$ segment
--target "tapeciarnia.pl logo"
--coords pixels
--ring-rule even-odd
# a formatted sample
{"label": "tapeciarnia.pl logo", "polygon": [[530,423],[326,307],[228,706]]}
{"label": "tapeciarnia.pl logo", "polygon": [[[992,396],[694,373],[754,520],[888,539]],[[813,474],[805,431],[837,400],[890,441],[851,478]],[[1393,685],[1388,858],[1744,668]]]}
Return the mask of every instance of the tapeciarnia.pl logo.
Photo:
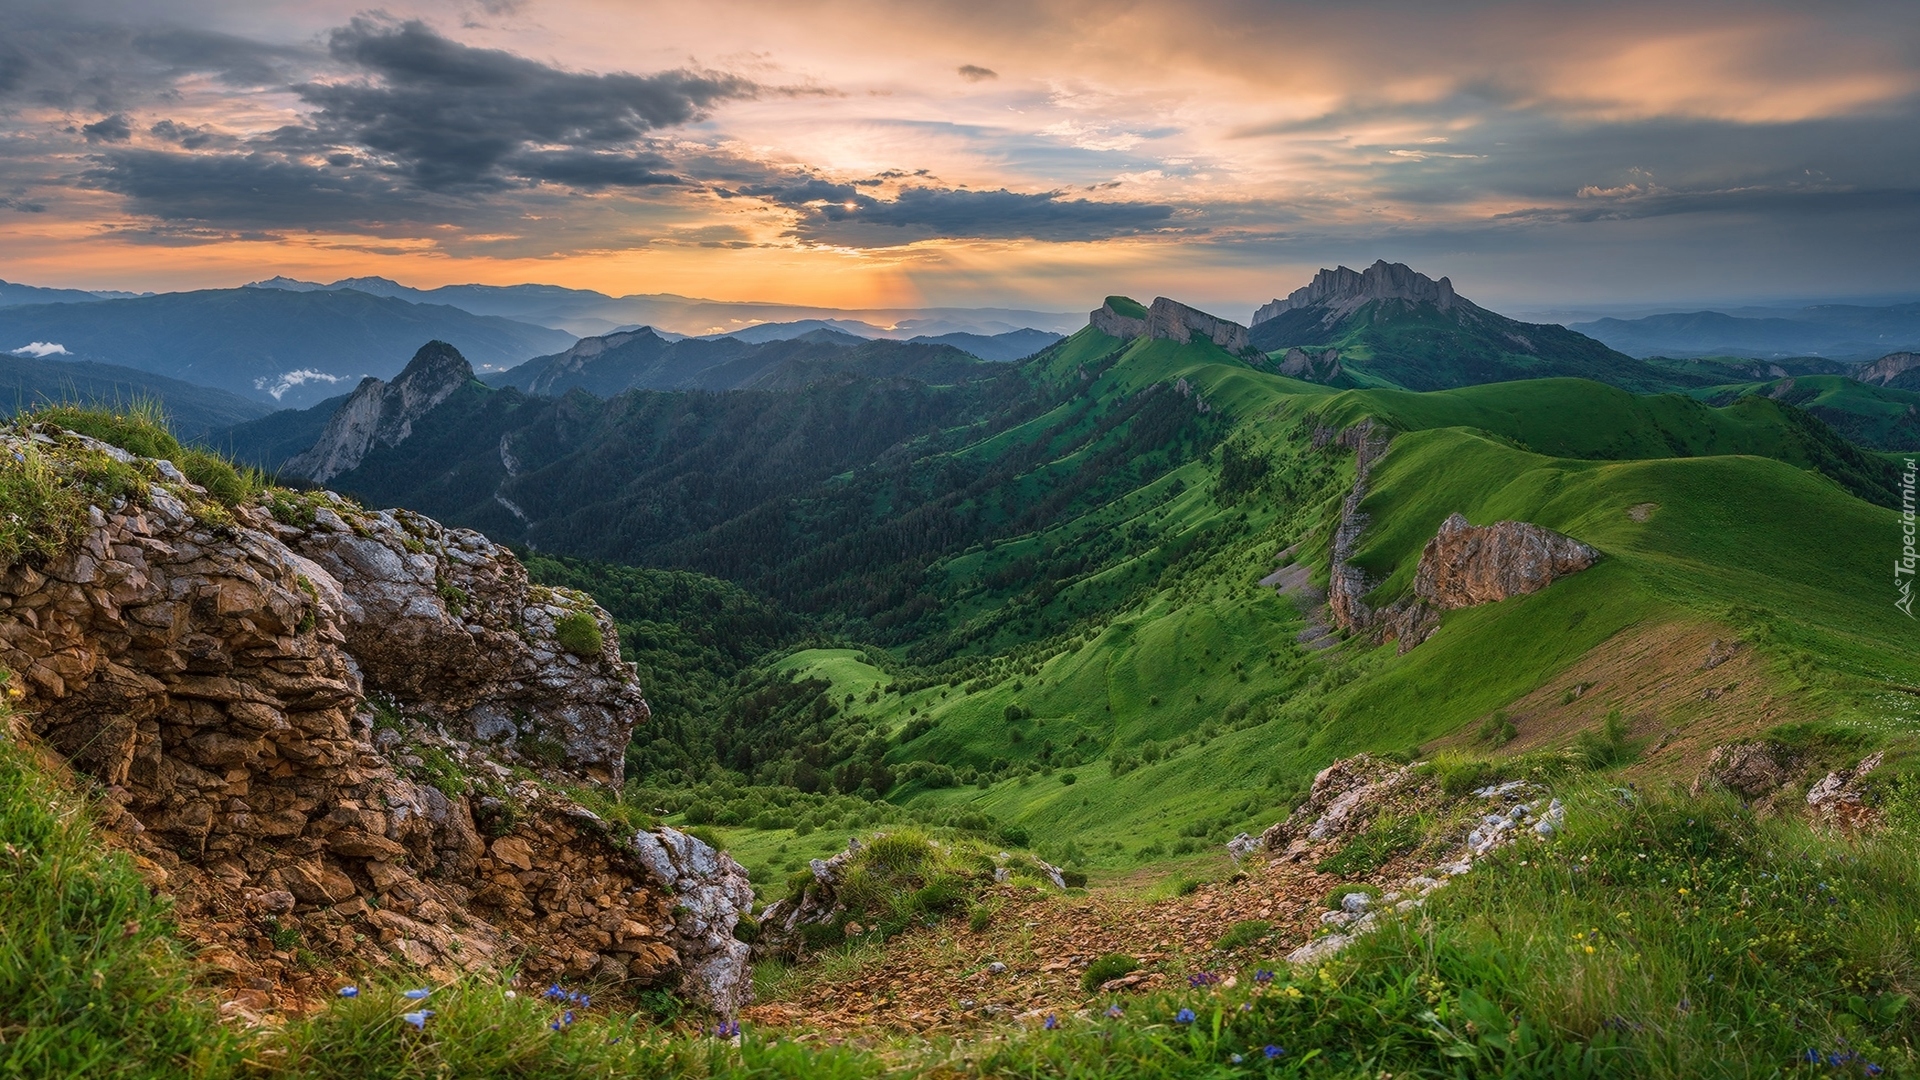
{"label": "tapeciarnia.pl logo", "polygon": [[1914,458],[1904,458],[1901,479],[1902,507],[1901,511],[1902,541],[1901,557],[1895,563],[1895,584],[1898,595],[1894,605],[1910,618],[1914,618],[1912,585],[1920,553],[1916,553],[1916,517],[1915,494],[1916,467]]}

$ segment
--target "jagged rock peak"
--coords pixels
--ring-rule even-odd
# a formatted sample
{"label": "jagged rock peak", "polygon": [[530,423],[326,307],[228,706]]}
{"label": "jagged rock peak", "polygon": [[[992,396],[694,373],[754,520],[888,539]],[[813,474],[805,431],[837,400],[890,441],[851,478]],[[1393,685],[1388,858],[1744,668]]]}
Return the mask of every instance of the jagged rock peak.
{"label": "jagged rock peak", "polygon": [[1093,328],[1111,336],[1126,339],[1141,337],[1187,343],[1197,336],[1231,352],[1239,353],[1249,349],[1248,328],[1165,297],[1157,297],[1148,309],[1127,297],[1110,295],[1101,308],[1090,313],[1089,322]]}
{"label": "jagged rock peak", "polygon": [[1272,319],[1286,312],[1314,306],[1332,307],[1342,317],[1370,301],[1392,299],[1436,304],[1442,311],[1451,310],[1457,299],[1449,278],[1432,279],[1403,264],[1379,260],[1364,271],[1356,271],[1344,266],[1320,270],[1308,285],[1296,290],[1284,299],[1276,299],[1256,310],[1253,319],[1254,326]]}
{"label": "jagged rock peak", "polygon": [[476,377],[471,365],[452,344],[435,340],[421,347],[403,371],[390,383],[370,377],[362,381],[345,404],[332,416],[324,433],[312,447],[287,462],[280,471],[321,484],[356,467],[376,445],[393,446],[407,438],[415,421]]}

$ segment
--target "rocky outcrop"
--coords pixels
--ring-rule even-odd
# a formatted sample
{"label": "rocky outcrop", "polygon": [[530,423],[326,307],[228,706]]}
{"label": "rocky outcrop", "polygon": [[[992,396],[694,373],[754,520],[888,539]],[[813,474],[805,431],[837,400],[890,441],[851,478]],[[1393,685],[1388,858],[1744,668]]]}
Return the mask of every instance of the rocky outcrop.
{"label": "rocky outcrop", "polygon": [[1885,387],[1907,372],[1920,367],[1920,353],[1910,352],[1896,352],[1882,357],[1860,368],[1852,377],[1859,382]]}
{"label": "rocky outcrop", "polygon": [[1330,382],[1343,373],[1337,349],[1327,349],[1312,353],[1295,346],[1287,351],[1278,369],[1278,374],[1309,381]]}
{"label": "rocky outcrop", "polygon": [[[463,739],[546,761],[603,783],[618,783],[623,777],[624,751],[633,725],[649,712],[629,669],[619,661],[617,627],[585,594],[530,585],[524,567],[506,550],[476,532],[445,528],[429,518],[403,510],[341,513],[331,503],[313,509],[311,523],[265,525],[277,538],[325,572],[327,579],[352,584],[337,599],[345,648],[360,664],[367,691],[436,721]],[[582,655],[560,644],[559,625],[568,620],[586,620],[598,649]]]}
{"label": "rocky outcrop", "polygon": [[1377,610],[1364,600],[1372,585],[1364,571],[1349,562],[1369,518],[1358,508],[1365,495],[1366,470],[1384,447],[1368,451],[1373,434],[1358,427],[1340,435],[1360,448],[1361,462],[1333,541],[1328,605],[1336,625],[1352,633],[1369,633],[1378,641],[1396,640],[1402,653],[1420,644],[1437,629],[1444,611],[1494,602],[1543,590],[1554,581],[1592,566],[1601,556],[1597,550],[1570,537],[1530,523],[1506,521],[1483,527],[1472,526],[1459,512],[1449,516],[1422,550],[1411,595]]}
{"label": "rocky outcrop", "polygon": [[1875,752],[1851,768],[1832,771],[1808,790],[1806,797],[1807,806],[1814,815],[1828,824],[1856,828],[1871,824],[1878,815],[1876,810],[1869,805],[1860,781],[1884,762],[1884,752]]}
{"label": "rocky outcrop", "polygon": [[1482,528],[1471,525],[1461,513],[1450,514],[1423,550],[1414,584],[1415,596],[1441,610],[1475,606],[1540,591],[1556,580],[1593,566],[1601,556],[1596,549],[1565,535],[1529,523],[1504,520]]}
{"label": "rocky outcrop", "polygon": [[1147,332],[1146,313],[1137,302],[1125,297],[1112,296],[1107,298],[1101,307],[1089,313],[1089,325],[1101,333],[1124,340],[1145,336]]}
{"label": "rocky outcrop", "polygon": [[1748,800],[1759,799],[1774,792],[1788,781],[1797,763],[1781,754],[1777,748],[1765,742],[1748,742],[1718,746],[1711,753],[1704,769],[1692,784],[1691,793],[1697,797],[1712,785],[1722,786]]}
{"label": "rocky outcrop", "polygon": [[[18,676],[19,722],[103,789],[108,820],[154,883],[172,893],[186,931],[241,995],[325,993],[318,974],[295,962],[292,942],[339,967],[411,966],[446,975],[516,966],[528,979],[587,978],[679,986],[686,996],[726,1013],[745,997],[744,952],[727,936],[747,900],[738,865],[693,840],[616,826],[560,789],[616,779],[629,729],[647,714],[631,668],[619,662],[608,618],[584,597],[531,588],[514,556],[478,536],[405,514],[370,514],[329,493],[274,493],[253,504],[222,506],[164,462],[147,461],[47,426],[0,431],[0,451],[54,461],[111,460],[146,484],[110,497],[74,483],[92,503],[78,543],[42,564],[13,563],[0,578],[0,664]],[[671,845],[670,874],[654,853]]]}
{"label": "rocky outcrop", "polygon": [[594,359],[635,341],[642,341],[663,346],[667,343],[648,325],[629,331],[622,331],[597,337],[582,338],[566,351],[550,357],[537,358],[529,364],[539,364],[537,375],[525,386],[528,393],[558,397],[564,391],[567,383],[589,367]]}
{"label": "rocky outcrop", "polygon": [[411,433],[413,423],[475,377],[471,366],[452,345],[434,340],[421,347],[403,371],[390,383],[371,377],[364,379],[331,419],[321,438],[311,447],[282,465],[281,473],[322,484],[358,466],[376,446],[396,446]]}
{"label": "rocky outcrop", "polygon": [[1245,352],[1250,348],[1247,328],[1231,321],[1219,318],[1164,297],[1153,300],[1146,321],[1146,337],[1186,344],[1197,338],[1208,341],[1229,352],[1237,354]]}
{"label": "rocky outcrop", "polygon": [[1288,312],[1313,307],[1328,308],[1330,322],[1343,318],[1368,302],[1391,299],[1417,303],[1431,303],[1443,311],[1451,310],[1457,299],[1449,278],[1434,280],[1402,264],[1379,260],[1363,272],[1344,267],[1320,270],[1308,285],[1296,290],[1284,299],[1276,299],[1258,308],[1251,323],[1256,326]]}
{"label": "rocky outcrop", "polygon": [[1109,297],[1101,308],[1089,313],[1089,324],[1101,333],[1124,339],[1143,337],[1186,344],[1198,338],[1237,354],[1249,351],[1248,328],[1164,297],[1159,297],[1142,313],[1138,303],[1124,297]]}
{"label": "rocky outcrop", "polygon": [[1311,440],[1316,448],[1337,444],[1355,452],[1355,479],[1343,502],[1340,517],[1331,546],[1328,595],[1329,610],[1336,625],[1347,630],[1365,629],[1371,625],[1373,614],[1363,598],[1370,588],[1364,571],[1349,562],[1359,539],[1369,522],[1369,516],[1360,509],[1368,491],[1368,480],[1372,466],[1387,452],[1393,433],[1370,419],[1340,431],[1322,427],[1315,429]]}

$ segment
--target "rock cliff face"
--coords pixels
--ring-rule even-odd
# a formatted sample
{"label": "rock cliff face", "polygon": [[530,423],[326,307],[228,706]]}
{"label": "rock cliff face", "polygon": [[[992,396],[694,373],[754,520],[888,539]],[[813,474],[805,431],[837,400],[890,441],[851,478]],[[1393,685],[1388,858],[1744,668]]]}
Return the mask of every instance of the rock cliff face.
{"label": "rock cliff face", "polygon": [[1313,436],[1316,447],[1336,443],[1356,450],[1356,478],[1344,503],[1331,547],[1328,604],[1335,625],[1351,633],[1371,634],[1377,641],[1396,640],[1403,653],[1421,643],[1437,629],[1443,612],[1539,591],[1558,579],[1592,566],[1601,557],[1598,551],[1574,539],[1530,523],[1507,521],[1484,527],[1473,527],[1461,513],[1449,516],[1422,550],[1412,595],[1383,608],[1373,609],[1364,598],[1375,584],[1350,559],[1370,518],[1360,507],[1367,494],[1370,469],[1388,449],[1392,434],[1369,419],[1341,432],[1319,428]]}
{"label": "rock cliff face", "polygon": [[288,461],[280,471],[321,484],[356,467],[375,446],[396,446],[410,434],[413,422],[475,377],[471,366],[452,345],[434,340],[420,348],[404,370],[390,384],[370,377],[362,381],[345,404],[334,414],[321,438],[311,448]]}
{"label": "rock cliff face", "polygon": [[1328,349],[1310,353],[1298,347],[1288,349],[1278,369],[1279,374],[1308,381],[1329,382],[1342,375],[1338,349]]}
{"label": "rock cliff face", "polygon": [[1156,298],[1143,314],[1137,314],[1140,305],[1123,297],[1109,297],[1103,307],[1090,313],[1089,324],[1104,334],[1125,339],[1144,337],[1187,344],[1196,338],[1207,341],[1236,354],[1249,350],[1247,328],[1164,297]]}
{"label": "rock cliff face", "polygon": [[149,479],[144,491],[95,502],[79,544],[38,566],[15,562],[0,578],[0,665],[18,674],[22,717],[35,735],[106,790],[110,827],[124,837],[153,881],[170,892],[204,959],[228,973],[244,1007],[264,1008],[275,990],[310,996],[328,988],[293,961],[286,934],[336,967],[400,965],[445,974],[519,966],[527,978],[591,977],[680,987],[688,997],[728,1013],[746,996],[745,953],[730,932],[751,901],[743,871],[728,857],[669,830],[636,832],[595,815],[556,786],[616,780],[630,727],[648,714],[630,668],[619,662],[610,620],[585,597],[531,588],[517,560],[482,537],[407,514],[370,514],[329,493],[277,494],[250,505],[220,506],[166,463],[138,459],[105,444],[46,427],[0,430],[0,453],[107,455]]}
{"label": "rock cliff face", "polygon": [[1102,307],[1089,313],[1089,324],[1096,330],[1111,337],[1130,339],[1147,335],[1147,322],[1145,314],[1132,314],[1140,309],[1137,303],[1122,297],[1108,297]]}
{"label": "rock cliff face", "polygon": [[1406,265],[1379,260],[1363,272],[1341,266],[1332,270],[1321,269],[1308,285],[1296,290],[1284,299],[1276,299],[1257,309],[1253,317],[1255,327],[1287,312],[1313,307],[1326,307],[1329,312],[1329,321],[1338,321],[1370,301],[1391,299],[1435,304],[1442,311],[1450,311],[1457,300],[1449,278],[1443,277],[1437,281],[1415,271]]}
{"label": "rock cliff face", "polygon": [[1920,367],[1920,353],[1908,352],[1896,352],[1882,357],[1863,367],[1853,376],[1857,381],[1874,385],[1887,386],[1904,373]]}
{"label": "rock cliff face", "polygon": [[1155,299],[1148,312],[1146,333],[1150,338],[1169,340],[1184,344],[1198,337],[1236,354],[1247,351],[1249,347],[1247,327],[1222,319],[1163,297]]}
{"label": "rock cliff face", "polygon": [[1575,539],[1530,523],[1506,521],[1483,527],[1473,527],[1463,515],[1456,513],[1449,516],[1423,550],[1414,586],[1416,596],[1443,611],[1489,603],[1542,590],[1554,581],[1594,565],[1601,553]]}

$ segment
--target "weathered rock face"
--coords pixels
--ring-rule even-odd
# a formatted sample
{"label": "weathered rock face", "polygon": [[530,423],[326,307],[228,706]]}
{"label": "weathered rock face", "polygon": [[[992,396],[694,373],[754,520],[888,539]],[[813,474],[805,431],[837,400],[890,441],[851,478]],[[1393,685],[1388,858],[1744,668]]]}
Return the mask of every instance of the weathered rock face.
{"label": "weathered rock face", "polygon": [[[584,593],[530,586],[524,568],[509,552],[474,531],[447,529],[430,519],[407,511],[355,512],[351,524],[332,508],[320,507],[307,528],[269,523],[267,529],[338,582],[351,583],[338,599],[345,649],[360,662],[366,690],[436,719],[463,739],[517,750],[607,783],[622,779],[625,747],[634,724],[647,718],[647,707],[629,669],[619,661],[617,627]],[[577,656],[556,641],[556,624],[570,616],[592,618],[602,644],[597,655]]]}
{"label": "weathered rock face", "polygon": [[1338,442],[1356,449],[1356,479],[1343,505],[1330,552],[1328,606],[1335,625],[1349,632],[1371,634],[1378,641],[1396,640],[1402,653],[1420,644],[1438,628],[1442,612],[1539,591],[1558,579],[1594,565],[1600,552],[1574,539],[1529,523],[1504,521],[1486,527],[1473,527],[1462,514],[1451,514],[1422,551],[1412,594],[1380,610],[1370,606],[1364,598],[1374,585],[1363,570],[1349,561],[1370,519],[1361,509],[1371,467],[1387,450],[1392,435],[1369,420],[1345,430],[1316,429],[1315,446]]}
{"label": "weathered rock face", "polygon": [[1444,311],[1451,310],[1457,300],[1449,278],[1444,277],[1436,281],[1401,264],[1379,260],[1363,272],[1342,266],[1331,270],[1322,268],[1308,285],[1296,290],[1284,299],[1276,299],[1256,309],[1252,324],[1256,326],[1290,311],[1319,306],[1329,309],[1328,323],[1337,322],[1368,302],[1387,299],[1432,303]]}
{"label": "weathered rock face", "polygon": [[1414,587],[1415,594],[1428,603],[1444,610],[1491,603],[1544,589],[1554,581],[1594,565],[1601,553],[1575,539],[1530,523],[1505,521],[1484,527],[1472,526],[1463,515],[1456,513],[1449,516],[1423,550]]}
{"label": "weathered rock face", "polygon": [[1187,344],[1197,337],[1232,352],[1241,354],[1250,348],[1247,328],[1164,297],[1155,298],[1144,317],[1122,313],[1120,306],[1134,303],[1119,297],[1110,297],[1102,307],[1090,313],[1089,324],[1102,333],[1124,339],[1147,337]]}
{"label": "weathered rock face", "polygon": [[1882,357],[1863,367],[1853,377],[1859,382],[1884,386],[1892,382],[1901,375],[1920,366],[1920,353],[1908,352],[1896,352]]}
{"label": "weathered rock face", "polygon": [[1132,301],[1117,297],[1109,297],[1101,307],[1089,313],[1089,325],[1100,332],[1109,336],[1123,339],[1129,339],[1145,336],[1147,332],[1147,320],[1143,317],[1123,313],[1118,309],[1122,303],[1132,305]]}
{"label": "weathered rock face", "polygon": [[1697,797],[1712,783],[1716,783],[1749,800],[1758,799],[1773,792],[1787,782],[1796,763],[1783,759],[1766,742],[1747,742],[1716,747],[1710,755],[1704,771],[1692,784],[1692,793]]}
{"label": "weathered rock face", "polygon": [[1300,348],[1296,347],[1288,349],[1278,370],[1281,375],[1315,382],[1329,382],[1341,375],[1343,370],[1340,363],[1338,350],[1330,349],[1310,353]]}
{"label": "weathered rock face", "polygon": [[1250,348],[1247,327],[1219,318],[1164,297],[1153,300],[1146,321],[1146,336],[1185,344],[1198,337],[1237,355]]}
{"label": "weathered rock face", "polygon": [[452,345],[435,340],[422,347],[392,384],[370,377],[363,380],[345,404],[331,418],[326,429],[314,446],[282,465],[283,473],[323,483],[358,466],[375,446],[396,446],[410,434],[412,423],[476,377],[470,365]]}
{"label": "weathered rock face", "polygon": [[[723,940],[744,907],[744,876],[728,857],[687,843],[669,879],[650,856],[667,838],[616,828],[525,770],[576,783],[614,779],[629,728],[647,714],[632,674],[609,645],[597,657],[562,656],[548,608],[589,609],[612,641],[607,617],[578,596],[556,603],[529,587],[514,557],[477,537],[410,516],[368,513],[325,493],[223,509],[165,463],[143,462],[113,448],[47,428],[0,431],[0,452],[90,448],[156,477],[142,496],[95,507],[83,543],[43,566],[11,565],[0,578],[0,664],[19,675],[30,730],[107,790],[110,827],[125,836],[151,878],[174,895],[187,930],[245,994],[325,992],[276,939],[293,932],[312,953],[350,963],[411,965],[446,974],[518,965],[527,978],[591,977],[679,985],[689,997],[727,1012],[746,994],[743,951]],[[481,721],[499,712],[513,723],[500,741]],[[369,688],[390,696],[399,710],[369,707]]]}

